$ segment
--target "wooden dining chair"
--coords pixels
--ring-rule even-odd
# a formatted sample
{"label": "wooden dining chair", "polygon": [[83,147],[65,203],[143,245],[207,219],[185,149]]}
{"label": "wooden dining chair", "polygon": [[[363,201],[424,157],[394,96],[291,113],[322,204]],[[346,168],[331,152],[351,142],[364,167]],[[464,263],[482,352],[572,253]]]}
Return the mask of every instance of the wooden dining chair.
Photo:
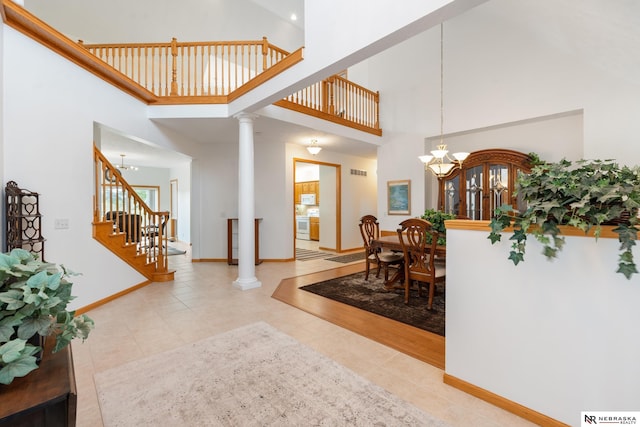
{"label": "wooden dining chair", "polygon": [[372,246],[372,241],[378,239],[380,234],[379,225],[376,217],[372,215],[365,215],[360,220],[359,227],[364,242],[366,266],[365,271],[365,280],[368,280],[371,264],[377,265],[377,270],[376,277],[378,278],[380,273],[381,267],[384,271],[384,277],[386,283],[389,279],[389,267],[394,265],[401,269],[404,258],[402,254],[389,251],[382,251],[380,248]]}
{"label": "wooden dining chair", "polygon": [[[404,267],[405,275],[404,279],[405,303],[409,302],[409,293],[411,285],[414,281],[418,282],[419,295],[421,295],[422,287],[423,283],[428,284],[429,288],[427,308],[432,308],[436,284],[445,282],[446,272],[444,264],[435,260],[435,256],[438,237],[438,232],[432,227],[431,223],[420,218],[410,218],[400,223],[400,227],[397,231],[403,250],[405,262]],[[432,235],[431,243],[427,243],[427,233]]]}

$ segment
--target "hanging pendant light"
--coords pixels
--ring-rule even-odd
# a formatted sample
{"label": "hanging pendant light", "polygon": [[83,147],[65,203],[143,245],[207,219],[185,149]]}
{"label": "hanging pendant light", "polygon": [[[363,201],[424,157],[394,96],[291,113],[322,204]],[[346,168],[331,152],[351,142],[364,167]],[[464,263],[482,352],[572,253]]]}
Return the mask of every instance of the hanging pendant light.
{"label": "hanging pendant light", "polygon": [[121,170],[131,170],[135,171],[138,170],[138,167],[134,166],[126,165],[124,163],[124,157],[127,155],[123,154],[120,154],[121,158],[121,163],[120,165],[116,165],[115,167]]}
{"label": "hanging pendant light", "polygon": [[315,156],[316,155],[321,151],[322,147],[321,148],[318,144],[317,146],[317,141],[318,140],[314,139],[310,141],[312,142],[311,143],[308,147],[307,145],[307,151],[308,149],[309,153]]}
{"label": "hanging pendant light", "polygon": [[419,156],[419,158],[424,164],[426,169],[430,171],[438,178],[442,178],[448,175],[454,171],[456,167],[460,168],[469,154],[468,152],[457,152],[452,154],[453,158],[449,156],[447,146],[444,142],[444,106],[443,87],[444,73],[443,50],[443,22],[440,26],[440,117],[440,142],[436,150],[432,150],[430,155]]}

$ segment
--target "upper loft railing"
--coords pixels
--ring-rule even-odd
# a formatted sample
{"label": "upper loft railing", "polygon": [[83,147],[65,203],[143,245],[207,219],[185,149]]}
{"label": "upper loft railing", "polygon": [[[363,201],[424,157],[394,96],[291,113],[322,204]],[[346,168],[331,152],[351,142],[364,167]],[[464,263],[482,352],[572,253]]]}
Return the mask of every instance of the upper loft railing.
{"label": "upper loft railing", "polygon": [[79,41],[88,51],[159,97],[175,96],[188,97],[211,96],[227,96],[259,75],[282,61],[289,53],[273,45],[265,37],[260,41],[192,42],[179,42],[174,37],[170,43],[93,44],[85,44]]}
{"label": "upper loft railing", "polygon": [[[302,48],[290,53],[271,45],[267,40],[236,42],[179,42],[174,39],[169,43],[113,44],[103,45],[76,43],[10,0],[0,0],[2,4],[1,14],[6,24],[30,37],[143,102],[154,105],[171,104],[226,104],[255,88],[302,60]],[[275,103],[276,105],[376,135],[382,135],[379,123],[379,94],[364,88],[336,75],[301,90]]]}
{"label": "upper loft railing", "polygon": [[338,75],[334,75],[322,81],[301,90],[273,104],[278,106],[311,115],[375,134],[381,135],[381,130],[379,124],[379,94],[356,84]]}

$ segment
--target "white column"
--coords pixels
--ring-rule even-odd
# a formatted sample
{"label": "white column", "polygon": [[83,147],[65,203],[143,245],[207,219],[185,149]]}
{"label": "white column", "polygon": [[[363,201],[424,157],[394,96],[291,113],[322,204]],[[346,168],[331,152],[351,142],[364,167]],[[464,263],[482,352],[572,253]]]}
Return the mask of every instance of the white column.
{"label": "white column", "polygon": [[239,121],[239,180],[238,233],[238,277],[233,283],[233,287],[244,290],[261,287],[261,283],[255,275],[255,239],[254,230],[255,208],[254,185],[254,162],[253,121],[257,116],[252,114],[240,113],[236,117]]}

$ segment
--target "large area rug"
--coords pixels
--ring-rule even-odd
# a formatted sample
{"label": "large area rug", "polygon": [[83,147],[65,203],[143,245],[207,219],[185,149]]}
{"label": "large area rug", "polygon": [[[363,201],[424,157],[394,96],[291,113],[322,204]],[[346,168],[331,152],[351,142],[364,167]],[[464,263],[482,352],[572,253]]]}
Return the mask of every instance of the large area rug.
{"label": "large area rug", "polygon": [[375,269],[371,270],[368,281],[364,281],[365,273],[358,273],[301,287],[300,289],[337,301],[423,329],[441,336],[445,336],[445,293],[442,285],[436,286],[432,310],[427,310],[427,289],[423,288],[423,296],[419,298],[417,290],[411,290],[409,304],[404,304],[404,290],[387,291],[384,287],[384,281],[382,271],[378,280],[375,276]]}
{"label": "large area rug", "polygon": [[373,426],[446,426],[447,424],[411,405],[278,330],[263,322],[259,322],[115,368],[95,374],[95,382],[103,419],[104,426]]}

